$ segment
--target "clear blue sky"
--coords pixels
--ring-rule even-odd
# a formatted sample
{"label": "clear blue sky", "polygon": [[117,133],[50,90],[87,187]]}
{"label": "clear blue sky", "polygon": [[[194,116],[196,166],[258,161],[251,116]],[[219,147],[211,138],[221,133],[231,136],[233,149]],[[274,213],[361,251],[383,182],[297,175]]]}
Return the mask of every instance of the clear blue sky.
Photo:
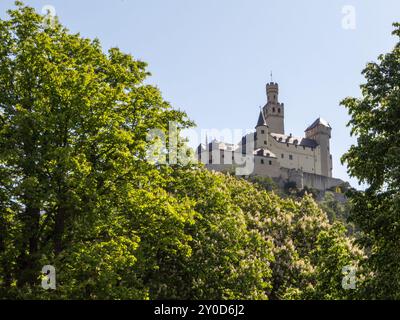
{"label": "clear blue sky", "polygon": [[[54,6],[61,22],[73,32],[80,32],[83,36],[100,39],[105,49],[114,45],[148,63],[152,76],[149,82],[156,84],[161,90],[165,98],[175,106],[185,110],[201,129],[254,128],[257,120],[260,105],[265,103],[265,84],[270,78],[269,73],[273,70],[274,80],[280,84],[280,100],[286,105],[286,131],[295,135],[303,135],[304,129],[319,116],[328,120],[333,127],[332,148],[335,176],[350,181],[356,186],[355,180],[348,179],[345,167],[340,164],[340,157],[354,141],[345,125],[349,120],[346,110],[338,104],[345,96],[359,96],[359,85],[364,81],[360,73],[367,61],[374,61],[379,54],[391,50],[396,40],[391,35],[393,21],[400,21],[400,0],[357,0],[305,0],[301,1],[287,0],[140,0],[25,0],[24,2],[40,10],[45,4]],[[356,15],[356,29],[342,29],[342,8],[346,5],[354,6]],[[5,18],[5,10],[13,6],[13,0],[0,0],[0,16]]]}

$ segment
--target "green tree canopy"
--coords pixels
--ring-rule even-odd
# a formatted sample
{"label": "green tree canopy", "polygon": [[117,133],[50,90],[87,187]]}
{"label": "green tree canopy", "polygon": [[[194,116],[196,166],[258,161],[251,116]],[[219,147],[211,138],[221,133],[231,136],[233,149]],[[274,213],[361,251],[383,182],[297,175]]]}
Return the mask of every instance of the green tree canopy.
{"label": "green tree canopy", "polygon": [[[357,144],[352,146],[342,159],[348,166],[350,174],[369,186],[364,192],[351,192],[352,208],[351,218],[364,232],[363,243],[372,253],[366,262],[367,272],[367,281],[365,287],[365,297],[375,298],[400,299],[400,293],[400,163],[400,48],[399,40],[391,52],[379,56],[377,62],[368,63],[363,72],[367,82],[361,86],[362,98],[347,98],[342,103],[348,110],[351,117],[349,124],[352,134],[357,137]],[[396,23],[393,35],[400,38],[400,24]]]}
{"label": "green tree canopy", "polygon": [[[0,113],[1,118],[0,139],[0,184],[1,236],[0,240],[1,286],[7,288],[34,287],[38,282],[39,272],[44,264],[55,265],[59,275],[59,281],[67,295],[78,297],[120,297],[145,298],[148,293],[128,289],[140,289],[141,281],[132,268],[141,254],[147,269],[155,268],[155,260],[159,251],[188,253],[187,238],[182,227],[191,223],[193,213],[186,202],[178,203],[162,189],[168,177],[146,161],[146,135],[153,127],[167,132],[169,121],[175,121],[183,128],[191,125],[184,113],[171,108],[155,87],[143,84],[148,74],[145,64],[113,47],[105,54],[97,40],[92,41],[70,33],[56,21],[53,26],[43,23],[43,18],[32,9],[17,2],[18,9],[9,11],[9,19],[0,21]],[[151,244],[157,241],[158,249]]]}

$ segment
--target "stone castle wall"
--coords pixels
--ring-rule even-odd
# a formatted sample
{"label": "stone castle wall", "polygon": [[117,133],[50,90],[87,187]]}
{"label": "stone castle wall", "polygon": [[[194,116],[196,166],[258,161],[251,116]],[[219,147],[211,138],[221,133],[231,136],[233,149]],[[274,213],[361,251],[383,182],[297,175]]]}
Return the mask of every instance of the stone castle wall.
{"label": "stone castle wall", "polygon": [[297,187],[301,189],[305,187],[312,188],[322,191],[324,191],[337,186],[341,185],[345,183],[343,180],[335,178],[328,177],[316,174],[309,173],[294,169],[280,168],[281,176],[277,179],[276,179],[279,184],[283,187],[284,184],[289,181],[291,182],[295,182]]}

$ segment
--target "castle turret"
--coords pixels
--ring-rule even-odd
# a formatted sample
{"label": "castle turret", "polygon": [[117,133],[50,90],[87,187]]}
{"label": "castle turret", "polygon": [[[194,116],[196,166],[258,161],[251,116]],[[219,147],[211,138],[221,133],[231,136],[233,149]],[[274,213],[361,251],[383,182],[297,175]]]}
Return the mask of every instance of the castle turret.
{"label": "castle turret", "polygon": [[332,177],[332,157],[330,153],[330,145],[331,131],[332,129],[328,122],[322,118],[318,118],[313,124],[306,129],[305,133],[307,138],[315,140],[318,144],[320,148],[321,158],[321,175],[328,177]]}
{"label": "castle turret", "polygon": [[267,99],[267,104],[264,106],[263,111],[265,116],[266,122],[269,128],[270,132],[275,133],[284,134],[284,104],[279,102],[279,87],[277,83],[271,82],[266,85]]}
{"label": "castle turret", "polygon": [[268,131],[269,129],[264,116],[262,112],[260,112],[257,124],[255,128],[256,130],[256,137],[255,148],[257,149],[261,148],[266,149],[268,145]]}

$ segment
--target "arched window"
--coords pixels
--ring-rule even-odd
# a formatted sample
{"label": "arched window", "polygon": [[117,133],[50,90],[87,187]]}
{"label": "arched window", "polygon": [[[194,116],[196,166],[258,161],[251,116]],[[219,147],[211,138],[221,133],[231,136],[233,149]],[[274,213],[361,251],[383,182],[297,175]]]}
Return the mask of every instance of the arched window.
{"label": "arched window", "polygon": [[274,107],[273,110],[274,114],[276,110]]}

